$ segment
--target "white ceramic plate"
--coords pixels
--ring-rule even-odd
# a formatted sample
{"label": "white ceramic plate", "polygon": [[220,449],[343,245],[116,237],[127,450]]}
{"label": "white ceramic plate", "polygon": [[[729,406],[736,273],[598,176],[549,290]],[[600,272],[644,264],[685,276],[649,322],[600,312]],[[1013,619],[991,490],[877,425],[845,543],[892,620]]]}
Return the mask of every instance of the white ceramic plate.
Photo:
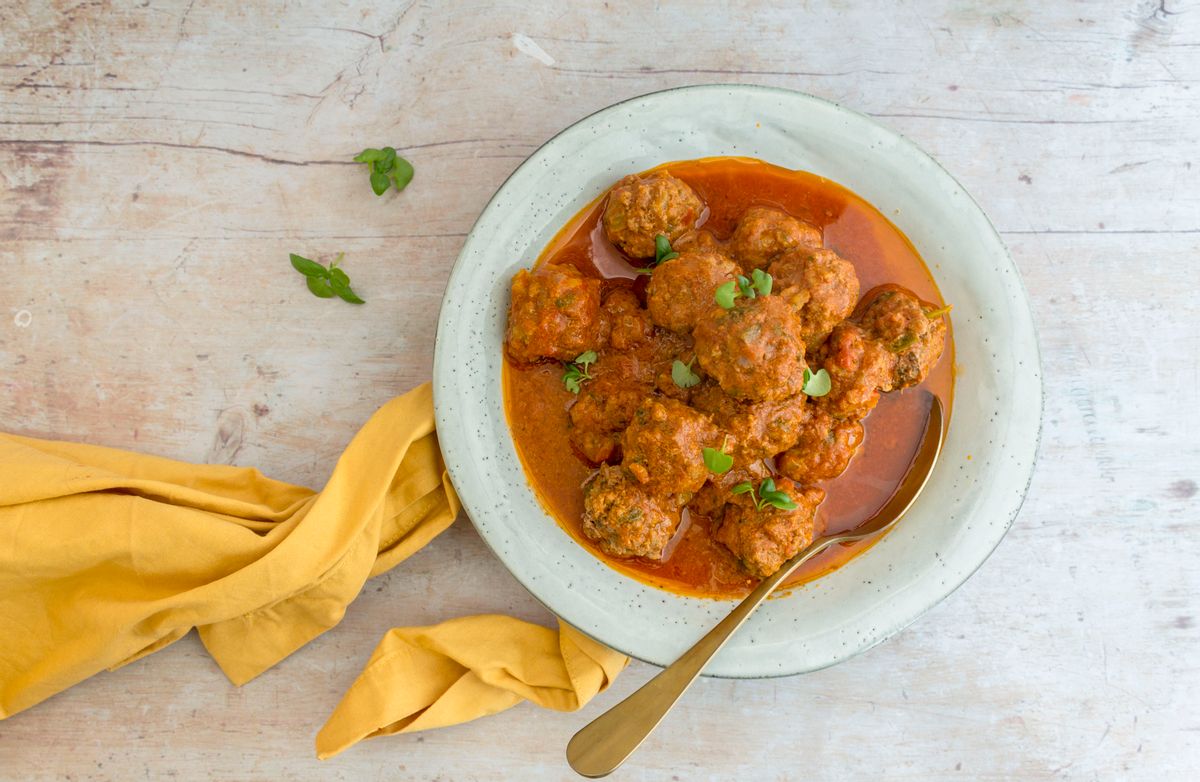
{"label": "white ceramic plate", "polygon": [[814,671],[860,653],[900,630],[949,594],[981,565],[1004,535],[1023,502],[1039,440],[1042,394],[1039,352],[1028,302],[1016,270],[995,230],[975,202],[945,170],[912,143],[864,116],[808,95],[766,87],[715,85],[675,89],[631,99],[591,115],[552,138],[517,169],[488,204],[468,236],[448,282],[439,319],[434,374],[438,434],[452,480],[479,533],[518,580],[557,615],[607,645],[654,664],[668,665],[731,609],[732,602],[678,596],[650,587],[609,568],[572,539],[542,508],[527,482],[506,423],[501,382],[502,347],[510,280],[517,269],[530,266],[563,223],[620,177],[667,161],[726,155],[748,156],[827,177],[855,191],[890,218],[909,238],[929,265],[946,300],[952,302],[957,374],[952,420],[940,463],[916,505],[890,536],[834,572],[765,604],[710,664],[709,675],[759,677]]}

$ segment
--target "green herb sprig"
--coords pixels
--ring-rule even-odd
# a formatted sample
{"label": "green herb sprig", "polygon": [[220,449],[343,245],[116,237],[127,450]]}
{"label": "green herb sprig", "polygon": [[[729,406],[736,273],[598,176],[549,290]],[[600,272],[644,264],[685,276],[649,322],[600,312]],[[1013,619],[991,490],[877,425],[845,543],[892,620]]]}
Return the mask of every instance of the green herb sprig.
{"label": "green herb sprig", "polygon": [[750,482],[739,483],[732,488],[731,493],[735,495],[749,493],[755,504],[757,510],[761,511],[768,506],[787,511],[794,510],[798,507],[787,494],[776,489],[773,478],[768,477],[763,480],[756,491],[754,485]]}
{"label": "green herb sprig", "polygon": [[351,289],[349,276],[338,266],[345,254],[340,252],[327,268],[318,262],[295,254],[289,254],[290,262],[295,269],[305,276],[307,287],[313,295],[322,298],[331,298],[336,296],[350,303],[359,304],[366,303]]}
{"label": "green herb sprig", "polygon": [[660,264],[678,257],[679,253],[673,250],[669,239],[666,235],[660,234],[655,235],[655,257],[653,262],[647,267],[635,269],[636,274],[641,274],[648,275],[653,273],[653,269]]}
{"label": "green herb sprig", "polygon": [[562,379],[565,388],[573,394],[578,394],[584,381],[593,379],[588,370],[589,366],[597,360],[597,355],[595,351],[589,350],[579,355],[571,362],[564,362],[565,369]]}
{"label": "green herb sprig", "polygon": [[822,397],[829,393],[831,389],[831,379],[827,370],[823,368],[819,369],[816,373],[812,373],[808,368],[805,368],[803,376],[803,384],[802,389],[805,394],[811,397]]}
{"label": "green herb sprig", "polygon": [[691,368],[696,359],[694,356],[689,362],[685,364],[678,359],[673,362],[671,373],[672,379],[676,386],[684,389],[693,387],[701,382],[701,378]]}
{"label": "green herb sprig", "polygon": [[940,317],[949,314],[953,308],[953,305],[946,305],[944,307],[932,310],[925,313],[927,317],[932,320]]}
{"label": "green herb sprig", "polygon": [[367,148],[353,158],[355,162],[365,163],[369,166],[371,187],[376,196],[381,196],[392,186],[398,191],[404,190],[414,176],[414,169],[411,163],[398,155],[393,147],[385,147],[381,149]]}
{"label": "green herb sprig", "polygon": [[736,279],[722,284],[715,290],[715,302],[724,309],[733,309],[734,301],[739,297],[752,299],[759,295],[766,296],[770,294],[773,288],[773,279],[770,274],[760,269],[754,269],[750,278],[739,274]]}
{"label": "green herb sprig", "polygon": [[716,475],[721,475],[727,472],[733,465],[733,457],[724,451],[729,437],[726,437],[720,448],[702,447],[702,455],[705,466],[710,472]]}

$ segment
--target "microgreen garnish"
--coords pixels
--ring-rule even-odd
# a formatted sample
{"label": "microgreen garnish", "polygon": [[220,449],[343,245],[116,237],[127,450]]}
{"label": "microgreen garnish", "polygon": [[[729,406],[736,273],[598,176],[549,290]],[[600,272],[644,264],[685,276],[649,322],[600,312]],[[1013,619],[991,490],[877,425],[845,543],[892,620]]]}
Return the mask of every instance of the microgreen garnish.
{"label": "microgreen garnish", "polygon": [[773,286],[773,279],[770,274],[759,269],[754,269],[750,278],[738,274],[735,280],[724,283],[715,290],[715,298],[717,305],[725,309],[731,309],[736,298],[741,297],[752,299],[759,295],[766,296],[771,293]]}
{"label": "microgreen garnish", "polygon": [[739,295],[734,281],[729,281],[718,286],[715,291],[715,300],[717,305],[724,309],[732,309],[735,298]]}
{"label": "microgreen garnish", "polygon": [[403,190],[413,178],[414,169],[410,162],[398,155],[393,147],[385,147],[381,149],[367,148],[353,158],[357,162],[368,164],[370,172],[370,184],[375,195],[380,196],[390,188],[394,186],[397,191]]}
{"label": "microgreen garnish", "polygon": [[305,276],[307,286],[311,293],[321,298],[331,298],[336,296],[350,303],[359,304],[366,303],[351,289],[349,276],[338,266],[345,254],[340,252],[327,268],[320,263],[295,254],[289,254],[289,258],[294,268]]}
{"label": "microgreen garnish", "polygon": [[718,475],[726,473],[733,465],[733,457],[724,451],[728,439],[727,436],[720,449],[708,447],[702,448],[702,455],[705,466],[712,473]]}
{"label": "microgreen garnish", "polygon": [[672,250],[669,238],[666,235],[660,234],[655,235],[655,258],[647,267],[634,269],[635,273],[641,275],[649,275],[653,273],[653,269],[660,264],[678,257],[679,253]]}
{"label": "microgreen garnish", "polygon": [[574,394],[578,394],[584,381],[592,379],[591,375],[587,371],[589,366],[597,360],[597,355],[595,351],[589,350],[577,356],[572,362],[564,363],[565,370],[562,377],[562,381],[567,390]]}
{"label": "microgreen garnish", "polygon": [[803,385],[802,389],[805,394],[811,397],[821,397],[829,393],[831,389],[831,379],[826,369],[821,368],[814,374],[806,367],[803,376]]}
{"label": "microgreen garnish", "polygon": [[684,389],[693,387],[699,383],[701,379],[691,368],[696,359],[694,357],[686,364],[677,359],[673,363],[671,371],[672,380],[677,386]]}
{"label": "microgreen garnish", "polygon": [[924,313],[930,319],[935,319],[947,314],[953,309],[953,305],[945,305],[947,306]]}
{"label": "microgreen garnish", "polygon": [[669,238],[665,235],[659,233],[655,238],[655,265],[660,264],[664,262],[678,257],[678,252],[673,251]]}
{"label": "microgreen garnish", "polygon": [[739,483],[730,490],[733,495],[749,493],[754,501],[757,510],[762,510],[768,505],[781,510],[791,511],[798,507],[785,492],[777,490],[773,479],[769,477],[762,481],[756,492],[754,485],[750,482]]}

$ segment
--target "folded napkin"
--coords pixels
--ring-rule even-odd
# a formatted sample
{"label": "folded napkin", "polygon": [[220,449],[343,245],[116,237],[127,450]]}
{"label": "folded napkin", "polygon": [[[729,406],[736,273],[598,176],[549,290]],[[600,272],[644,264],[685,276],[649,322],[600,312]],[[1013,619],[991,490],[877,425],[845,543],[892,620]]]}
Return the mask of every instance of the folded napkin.
{"label": "folded napkin", "polygon": [[[426,384],[384,405],[351,441],[321,493],[266,478],[254,469],[186,463],[95,446],[34,439],[0,433],[0,718],[8,717],[104,669],[118,667],[168,645],[196,627],[206,648],[234,684],[245,683],[337,623],[368,577],[387,571],[429,542],[452,523],[460,507],[437,447],[430,386]],[[526,698],[553,709],[578,708],[610,683],[627,660],[564,625],[558,632],[499,616],[466,617],[430,628],[391,629],[317,741],[322,756],[334,754],[363,737],[449,725],[500,711]]]}

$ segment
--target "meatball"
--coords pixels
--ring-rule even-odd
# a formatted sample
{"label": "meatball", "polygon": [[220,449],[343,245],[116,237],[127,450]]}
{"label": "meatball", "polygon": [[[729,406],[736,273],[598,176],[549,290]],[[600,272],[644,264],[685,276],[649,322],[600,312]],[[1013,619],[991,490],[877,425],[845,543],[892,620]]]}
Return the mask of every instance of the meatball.
{"label": "meatball", "polygon": [[789,250],[802,247],[817,248],[822,246],[822,235],[820,230],[814,226],[800,221],[777,209],[761,207],[752,207],[743,214],[730,239],[730,248],[732,256],[747,269],[764,267],[775,257]]}
{"label": "meatball", "polygon": [[711,476],[709,482],[704,485],[689,502],[687,506],[690,513],[719,521],[722,509],[734,498],[730,490],[738,484],[749,481],[757,487],[762,479],[770,475],[770,471],[764,463],[759,460],[744,467],[736,466],[724,474]]}
{"label": "meatball", "polygon": [[795,307],[800,323],[801,335],[810,351],[814,351],[828,336],[834,327],[852,314],[859,295],[859,282],[853,265],[829,249],[802,249],[787,252],[771,263],[768,269],[781,296]]}
{"label": "meatball", "polygon": [[798,487],[785,477],[775,482],[776,489],[785,493],[798,506],[792,510],[784,510],[768,505],[759,510],[748,494],[737,495],[725,506],[721,521],[714,534],[716,540],[726,546],[748,571],[757,578],[764,578],[773,574],[789,559],[811,544],[816,533],[816,511],[826,492],[816,487]]}
{"label": "meatball", "polygon": [[718,286],[734,279],[739,272],[738,267],[724,255],[712,250],[684,250],[677,258],[664,262],[655,268],[646,290],[647,309],[654,324],[681,333],[689,333],[703,314],[715,306],[714,293]]}
{"label": "meatball", "polygon": [[605,464],[584,486],[584,512],[581,526],[586,537],[595,542],[602,551],[613,556],[659,559],[667,543],[671,540],[680,522],[680,511],[669,503],[647,492],[621,467]]}
{"label": "meatball", "polygon": [[622,436],[623,465],[646,490],[661,494],[678,496],[678,504],[682,504],[703,485],[708,476],[701,449],[719,444],[717,430],[707,416],[678,401],[668,398],[648,398],[635,410],[634,419]]}
{"label": "meatball", "polygon": [[627,288],[615,288],[604,299],[601,312],[602,331],[606,337],[605,341],[617,350],[626,350],[646,340],[653,333],[653,325],[647,312],[641,306],[635,294]]}
{"label": "meatball", "polygon": [[635,355],[604,352],[590,369],[591,379],[582,385],[579,396],[568,412],[568,436],[578,452],[595,464],[611,461],[620,439],[620,435],[634,418],[634,412],[653,389],[653,380],[646,365]]}
{"label": "meatball", "polygon": [[762,296],[751,299],[737,299],[732,309],[713,307],[699,320],[693,333],[696,353],[700,364],[720,385],[725,392],[737,398],[755,401],[785,399],[801,393],[806,365],[804,344],[799,337],[799,324],[792,308],[779,296]]}
{"label": "meatball", "polygon": [[857,420],[863,419],[878,402],[880,391],[891,391],[897,358],[865,333],[861,327],[849,321],[845,321],[836,327],[820,351],[820,363],[830,376],[831,388],[828,394],[815,400],[816,404],[835,418]]}
{"label": "meatball", "polygon": [[686,183],[666,173],[657,173],[643,178],[633,175],[625,177],[610,192],[602,218],[604,229],[609,240],[632,258],[651,258],[655,256],[655,237],[662,233],[672,242],[694,227],[704,207],[699,197]]}
{"label": "meatball", "polygon": [[864,427],[859,421],[835,419],[824,411],[814,407],[800,428],[799,436],[794,446],[777,457],[776,462],[780,473],[797,483],[806,484],[836,478],[844,472],[864,439]]}
{"label": "meatball", "polygon": [[776,455],[792,447],[801,436],[808,412],[803,395],[783,400],[759,402],[744,406],[734,415],[718,422],[721,429],[731,434],[728,452],[734,456],[736,464],[745,465]]}
{"label": "meatball", "polygon": [[568,265],[545,264],[532,271],[518,270],[512,281],[506,344],[509,355],[516,361],[529,363],[544,358],[553,358],[565,361],[572,360],[581,353],[598,346],[600,331],[600,280],[583,277],[577,269]]}
{"label": "meatball", "polygon": [[890,286],[871,296],[856,319],[866,333],[896,357],[892,381],[893,388],[900,389],[919,384],[939,360],[945,345],[946,323],[940,315],[932,318],[926,313],[936,312],[936,307],[922,302],[912,292],[897,286]]}

